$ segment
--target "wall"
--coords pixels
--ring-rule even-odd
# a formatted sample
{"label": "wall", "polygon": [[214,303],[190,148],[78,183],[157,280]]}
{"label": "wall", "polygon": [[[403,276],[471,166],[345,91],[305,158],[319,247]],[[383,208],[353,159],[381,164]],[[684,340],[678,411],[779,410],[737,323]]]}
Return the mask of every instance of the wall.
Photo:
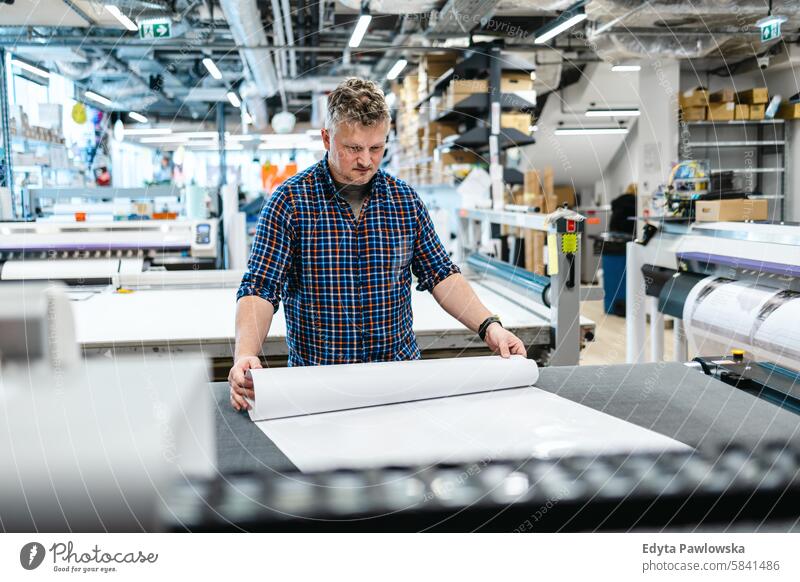
{"label": "wall", "polygon": [[[538,130],[534,135],[538,143],[520,149],[522,169],[553,167],[555,184],[570,184],[579,192],[583,192],[583,204],[590,203],[597,182],[625,140],[626,135],[569,136],[555,135],[554,131],[559,127],[608,127],[617,125],[613,118],[586,118],[585,113],[588,108],[600,108],[638,107],[638,73],[612,73],[607,62],[587,65],[581,80],[561,91],[551,93],[537,122]],[[628,126],[633,118],[624,118]]]}

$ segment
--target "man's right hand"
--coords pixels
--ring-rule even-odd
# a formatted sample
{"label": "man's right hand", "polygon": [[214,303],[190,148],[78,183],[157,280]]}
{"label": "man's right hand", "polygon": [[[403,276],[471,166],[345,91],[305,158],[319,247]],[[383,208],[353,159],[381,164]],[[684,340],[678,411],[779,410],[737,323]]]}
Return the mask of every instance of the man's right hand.
{"label": "man's right hand", "polygon": [[230,389],[230,403],[236,411],[249,410],[251,407],[245,398],[255,400],[254,386],[252,380],[246,376],[247,370],[262,368],[259,357],[254,356],[246,356],[238,359],[230,370],[228,378]]}

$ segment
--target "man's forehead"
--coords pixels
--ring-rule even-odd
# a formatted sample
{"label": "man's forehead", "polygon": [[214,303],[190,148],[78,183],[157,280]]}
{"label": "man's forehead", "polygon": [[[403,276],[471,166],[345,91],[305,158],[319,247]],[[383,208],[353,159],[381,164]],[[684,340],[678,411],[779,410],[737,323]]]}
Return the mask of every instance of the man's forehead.
{"label": "man's forehead", "polygon": [[388,134],[388,124],[377,124],[373,126],[366,126],[358,124],[341,123],[336,128],[335,135],[342,140],[352,144],[367,145],[380,144],[384,143]]}

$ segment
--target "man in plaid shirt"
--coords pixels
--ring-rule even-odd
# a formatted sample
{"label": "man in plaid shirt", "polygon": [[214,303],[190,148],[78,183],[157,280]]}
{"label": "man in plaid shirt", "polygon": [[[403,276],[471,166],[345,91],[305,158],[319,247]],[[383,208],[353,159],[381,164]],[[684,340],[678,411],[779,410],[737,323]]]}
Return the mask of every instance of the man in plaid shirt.
{"label": "man in plaid shirt", "polygon": [[327,152],[322,161],[282,183],[262,208],[247,269],[237,294],[235,362],[229,374],[232,406],[238,410],[250,409],[245,397],[254,398],[252,381],[245,376],[248,369],[261,367],[258,355],[282,298],[285,306],[290,366],[319,365],[416,359],[421,357],[412,328],[411,272],[418,278],[417,289],[430,291],[442,308],[472,331],[480,332],[488,347],[504,356],[527,353],[521,340],[502,326],[483,305],[442,246],[424,205],[410,185],[380,170],[391,119],[382,91],[372,81],[350,78],[329,95],[327,121],[321,135]]}

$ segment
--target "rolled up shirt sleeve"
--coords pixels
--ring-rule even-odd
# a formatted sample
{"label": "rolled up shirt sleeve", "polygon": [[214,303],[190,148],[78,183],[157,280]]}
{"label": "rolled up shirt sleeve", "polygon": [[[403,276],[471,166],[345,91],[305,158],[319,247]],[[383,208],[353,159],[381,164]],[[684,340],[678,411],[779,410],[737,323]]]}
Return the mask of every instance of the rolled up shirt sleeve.
{"label": "rolled up shirt sleeve", "polygon": [[270,302],[277,313],[280,302],[282,289],[286,282],[291,264],[293,238],[289,193],[285,188],[279,187],[263,206],[259,218],[246,272],[244,274],[236,296],[237,300],[245,296],[257,296]]}
{"label": "rolled up shirt sleeve", "polygon": [[460,273],[460,268],[451,261],[434,228],[433,223],[427,210],[422,201],[417,197],[415,201],[418,227],[414,248],[414,252],[411,264],[412,271],[418,280],[417,290],[432,292],[438,283],[455,273]]}

